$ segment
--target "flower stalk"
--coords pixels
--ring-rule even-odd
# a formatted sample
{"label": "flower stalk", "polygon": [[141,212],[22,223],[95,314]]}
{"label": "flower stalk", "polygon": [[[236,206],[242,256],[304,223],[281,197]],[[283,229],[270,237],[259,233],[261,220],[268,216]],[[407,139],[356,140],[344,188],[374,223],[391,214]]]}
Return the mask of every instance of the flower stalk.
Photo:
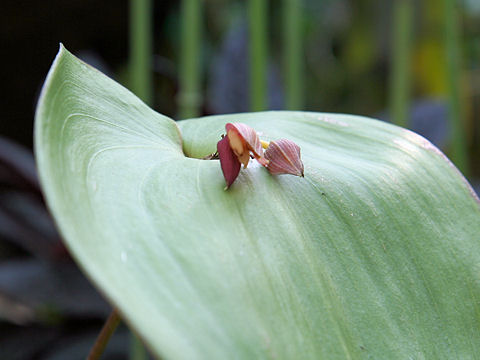
{"label": "flower stalk", "polygon": [[110,338],[111,337],[121,321],[120,315],[119,315],[118,311],[114,308],[108,318],[104,325],[93,346],[86,360],[99,360],[104,351],[107,345]]}

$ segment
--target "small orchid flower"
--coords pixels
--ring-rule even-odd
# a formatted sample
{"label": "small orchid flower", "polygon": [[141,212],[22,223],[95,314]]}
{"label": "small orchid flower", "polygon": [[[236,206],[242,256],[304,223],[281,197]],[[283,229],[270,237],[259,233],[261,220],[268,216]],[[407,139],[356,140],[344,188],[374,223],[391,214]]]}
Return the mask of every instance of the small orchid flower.
{"label": "small orchid flower", "polygon": [[254,129],[247,125],[242,123],[227,123],[225,127],[227,134],[217,144],[217,150],[223,174],[227,184],[228,189],[238,176],[240,170],[241,164],[247,168],[251,156],[264,166],[269,162],[264,158],[262,145],[258,136]]}
{"label": "small orchid flower", "polygon": [[263,156],[263,150],[261,142],[257,134],[254,129],[247,125],[242,123],[227,123],[225,127],[227,132],[227,136],[231,147],[238,159],[244,166],[246,168],[250,159],[250,151],[255,159],[265,166],[268,163]]}
{"label": "small orchid flower", "polygon": [[[217,144],[217,150],[220,161],[222,171],[227,184],[226,189],[228,189],[238,176],[242,164],[246,169],[251,157],[257,160],[260,164],[268,169],[273,174],[291,174],[303,177],[303,164],[300,158],[300,148],[294,142],[284,139],[267,143],[260,140],[258,135],[252,127],[242,123],[227,123],[225,127],[227,133]],[[263,147],[267,149],[264,155]]]}

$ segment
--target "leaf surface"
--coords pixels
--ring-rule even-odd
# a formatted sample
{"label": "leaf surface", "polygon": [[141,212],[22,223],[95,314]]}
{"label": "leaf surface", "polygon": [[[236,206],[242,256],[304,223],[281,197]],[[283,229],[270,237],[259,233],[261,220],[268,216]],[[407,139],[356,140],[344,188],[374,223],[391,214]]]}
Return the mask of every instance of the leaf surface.
{"label": "leaf surface", "polygon": [[[78,263],[156,354],[167,359],[249,359],[253,358],[298,359],[343,359],[470,358],[480,351],[480,205],[468,183],[438,149],[416,134],[382,122],[357,116],[298,112],[269,112],[207,117],[177,123],[151,110],[126,89],[75,58],[62,47],[46,80],[36,115],[36,159],[46,199],[68,246]],[[198,160],[214,151],[227,122],[241,122],[253,127],[264,141],[288,138],[301,146],[306,178],[285,175],[273,176],[252,161],[227,192],[223,190],[225,185],[218,160]]]}

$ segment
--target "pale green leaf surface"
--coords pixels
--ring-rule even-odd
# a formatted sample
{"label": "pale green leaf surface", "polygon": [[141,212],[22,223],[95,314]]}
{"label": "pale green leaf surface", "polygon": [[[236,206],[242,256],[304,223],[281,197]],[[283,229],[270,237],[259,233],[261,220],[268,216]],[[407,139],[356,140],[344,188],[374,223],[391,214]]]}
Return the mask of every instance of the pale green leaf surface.
{"label": "pale green leaf surface", "polygon": [[[467,182],[440,152],[420,136],[388,124],[357,116],[294,112],[269,112],[210,117],[179,122],[183,144],[176,123],[154,112],[124,88],[83,63],[61,48],[44,86],[36,117],[36,157],[47,203],[74,258],[154,352],[168,359],[350,359],[467,359],[480,353],[480,205]],[[252,162],[227,192],[223,190],[225,185],[218,160],[195,160],[214,151],[226,122],[244,122],[254,127],[264,140],[286,137],[300,144],[306,177],[273,176]]]}

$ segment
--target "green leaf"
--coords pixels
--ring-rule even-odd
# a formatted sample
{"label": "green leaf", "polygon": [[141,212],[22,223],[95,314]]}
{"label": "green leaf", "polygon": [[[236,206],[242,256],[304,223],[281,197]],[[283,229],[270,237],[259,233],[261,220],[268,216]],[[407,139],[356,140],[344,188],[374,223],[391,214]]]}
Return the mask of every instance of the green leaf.
{"label": "green leaf", "polygon": [[[208,117],[179,122],[180,133],[174,121],[151,110],[127,90],[74,57],[62,47],[49,73],[37,108],[35,137],[37,163],[47,203],[73,256],[91,279],[156,354],[167,359],[228,359],[232,358],[321,359],[371,358],[380,359],[434,359],[473,358],[480,350],[480,205],[470,186],[440,151],[415,133],[381,122],[357,116],[300,112],[267,112]],[[306,178],[285,175],[272,176],[264,168],[250,164],[227,192],[223,190],[225,185],[218,160],[195,159],[213,152],[227,122],[244,122],[259,131],[263,140],[289,138],[301,146]]]}

